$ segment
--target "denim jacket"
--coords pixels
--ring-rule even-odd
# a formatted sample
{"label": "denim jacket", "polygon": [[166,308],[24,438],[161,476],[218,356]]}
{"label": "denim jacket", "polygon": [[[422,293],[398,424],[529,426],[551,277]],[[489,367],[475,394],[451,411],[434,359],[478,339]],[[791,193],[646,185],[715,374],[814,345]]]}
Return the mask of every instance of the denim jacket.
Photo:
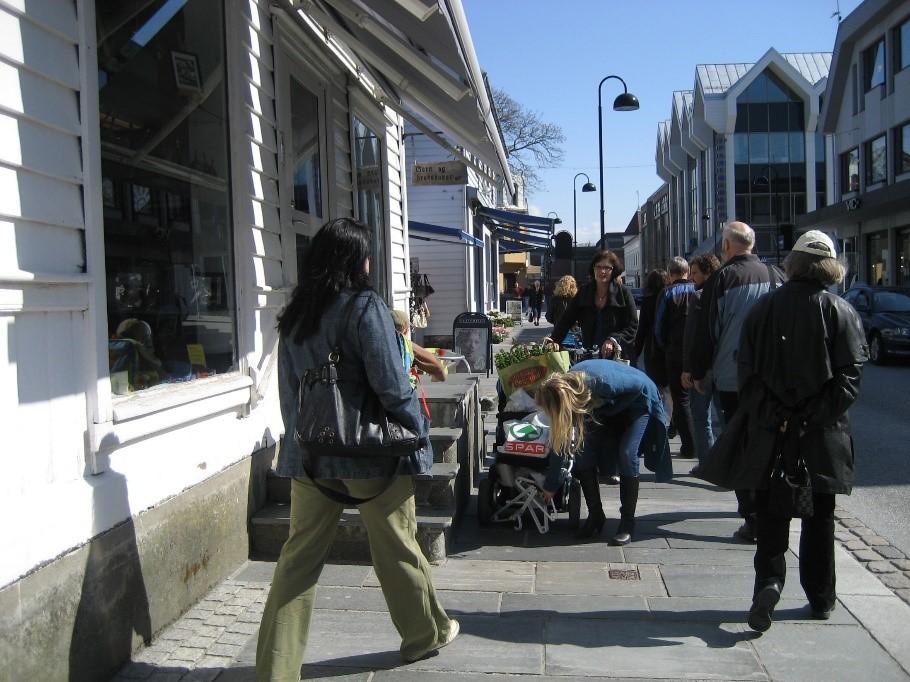
{"label": "denim jacket", "polygon": [[352,305],[350,316],[344,329],[338,334],[339,320],[350,297],[356,293],[345,289],[325,310],[317,332],[299,344],[294,342],[293,334],[279,338],[278,360],[279,398],[285,433],[278,459],[276,472],[279,476],[305,477],[304,462],[316,478],[337,479],[357,479],[386,478],[394,472],[399,458],[325,456],[300,447],[294,439],[298,410],[300,380],[306,370],[320,366],[326,361],[337,334],[340,342],[342,356],[339,373],[362,380],[342,381],[337,384],[341,392],[373,390],[388,413],[423,438],[426,444],[413,456],[402,463],[401,474],[419,474],[428,472],[432,468],[433,455],[429,440],[429,421],[421,411],[418,399],[403,368],[390,311],[378,295],[370,289],[357,293],[358,300]]}

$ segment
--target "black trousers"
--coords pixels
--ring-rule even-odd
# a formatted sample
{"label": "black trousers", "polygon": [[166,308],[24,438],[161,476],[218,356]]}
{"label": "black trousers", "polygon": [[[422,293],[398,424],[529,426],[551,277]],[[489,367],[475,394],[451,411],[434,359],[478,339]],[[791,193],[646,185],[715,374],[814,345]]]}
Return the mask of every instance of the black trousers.
{"label": "black trousers", "polygon": [[[754,524],[756,517],[756,512],[755,491],[748,489],[738,489],[734,491],[736,495],[738,506],[738,514],[750,524]],[[718,391],[719,407],[721,411],[724,424],[728,424],[738,408],[738,392]]]}
{"label": "black trousers", "polygon": [[[815,493],[813,497],[814,515],[810,518],[802,520],[799,554],[800,583],[812,608],[826,610],[832,608],[836,599],[834,545],[834,520],[835,494]],[[756,553],[754,557],[755,579],[755,592],[769,584],[776,582],[783,586],[786,576],[785,554],[788,549],[790,518],[782,518],[768,512],[768,491],[756,491],[756,503],[758,516]]]}
{"label": "black trousers", "polygon": [[683,387],[681,383],[682,364],[681,358],[667,357],[666,362],[667,379],[673,403],[673,421],[681,440],[681,455],[685,457],[693,457],[695,452],[694,441],[694,422],[691,412],[689,390]]}

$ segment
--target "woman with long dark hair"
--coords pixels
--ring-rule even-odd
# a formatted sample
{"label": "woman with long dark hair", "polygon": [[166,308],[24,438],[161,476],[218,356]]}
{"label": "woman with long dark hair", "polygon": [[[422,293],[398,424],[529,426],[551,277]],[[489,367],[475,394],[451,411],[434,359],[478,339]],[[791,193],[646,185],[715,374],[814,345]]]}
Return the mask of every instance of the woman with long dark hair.
{"label": "woman with long dark hair", "polygon": [[[414,475],[428,472],[433,464],[426,420],[402,366],[391,316],[383,300],[369,287],[370,232],[368,227],[347,218],[328,222],[315,236],[305,258],[304,275],[279,319],[278,373],[280,402],[285,431],[276,471],[281,476],[292,477],[290,535],[281,552],[261,623],[257,652],[257,680],[299,680],[318,578],[335,535],[344,504],[336,496],[355,498],[368,535],[373,564],[393,621],[402,638],[401,655],[407,661],[420,659],[452,641],[458,633],[458,622],[449,619],[435,595],[429,566],[416,540]],[[305,372],[324,365],[337,343],[340,347],[338,390],[347,405],[359,405],[364,391],[373,391],[389,415],[424,439],[425,446],[410,458],[333,456],[300,446],[293,437],[300,405],[300,383]]]}
{"label": "woman with long dark hair", "polygon": [[654,324],[657,300],[659,295],[669,283],[669,275],[666,270],[656,269],[649,272],[646,277],[640,312],[639,324],[634,341],[635,354],[642,359],[644,370],[659,388],[667,387],[667,378],[666,365],[654,338]]}

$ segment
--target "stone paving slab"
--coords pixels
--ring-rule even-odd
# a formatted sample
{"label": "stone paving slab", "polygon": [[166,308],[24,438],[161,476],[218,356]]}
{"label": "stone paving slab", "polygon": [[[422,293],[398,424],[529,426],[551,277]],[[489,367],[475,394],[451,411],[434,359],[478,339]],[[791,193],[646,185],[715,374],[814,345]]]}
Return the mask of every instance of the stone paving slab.
{"label": "stone paving slab", "polygon": [[[651,597],[646,600],[651,616],[660,620],[668,619],[719,623],[745,623],[748,610],[751,605],[751,592],[737,597]],[[810,609],[805,599],[782,598],[775,609],[774,623],[784,623],[820,625],[857,625],[858,621],[843,607],[835,608],[829,621],[819,621],[811,619]]]}
{"label": "stone paving slab", "polygon": [[[356,588],[350,587],[333,587],[320,585],[317,590],[315,609],[388,612],[388,608],[382,591],[377,587]],[[481,592],[471,592],[455,590],[437,590],[437,594],[445,609],[451,615],[466,614],[498,614],[500,598],[499,593]]]}
{"label": "stone paving slab", "polygon": [[605,619],[646,618],[651,616],[645,597],[640,596],[583,595],[515,594],[503,594],[500,610],[503,615],[560,616],[577,616],[590,619]]}
{"label": "stone paving slab", "polygon": [[[663,565],[660,570],[669,596],[676,597],[738,597],[752,594],[754,583],[754,571],[751,567],[739,566],[720,566]],[[787,577],[782,595],[786,598],[803,598],[803,593],[799,583],[798,570],[794,567],[789,567]]]}
{"label": "stone paving slab", "polygon": [[702,623],[682,622],[630,621],[619,627],[576,619],[555,618],[548,622],[546,636],[547,673],[563,675],[601,675],[605,670],[616,676],[655,679],[675,678],[741,680],[767,680],[761,665],[748,643],[752,635],[744,633],[739,626],[714,626]]}
{"label": "stone paving slab", "polygon": [[[726,566],[731,565],[752,567],[753,553],[734,551],[723,549],[671,549],[641,548],[637,542],[623,548],[623,554],[627,562],[641,564]],[[788,558],[788,563],[797,561],[795,555],[791,554]]]}
{"label": "stone paving slab", "polygon": [[545,535],[540,535],[534,527],[516,531],[510,527],[476,528],[473,518],[468,518],[462,528],[457,533],[453,546],[447,555],[452,558],[465,559],[520,561],[576,561],[619,562],[623,561],[621,548],[608,546],[605,538],[602,542],[581,543],[573,537],[574,531],[565,524],[557,524]]}
{"label": "stone paving slab", "polygon": [[[439,590],[461,590],[475,592],[533,592],[537,564],[529,562],[506,561],[448,560],[445,564],[432,567],[434,587]],[[370,566],[370,574],[364,584],[371,587],[379,587],[379,582]]]}
{"label": "stone paving slab", "polygon": [[869,572],[847,552],[840,546],[835,547],[836,587],[839,596],[852,595],[872,595],[889,596],[893,594],[875,575]]}
{"label": "stone paving slab", "polygon": [[633,682],[636,678],[624,678],[593,676],[566,676],[536,675],[532,676],[522,675],[509,675],[474,673],[446,672],[416,672],[398,670],[394,671],[378,671],[373,679],[377,682],[537,682],[551,681],[566,682]]}
{"label": "stone paving slab", "polygon": [[[373,569],[368,565],[342,564],[325,564],[319,579],[319,585],[332,586],[344,586],[357,587],[362,586]],[[236,581],[247,582],[271,583],[275,568],[275,562],[256,561],[250,561],[235,574],[232,579]]]}
{"label": "stone paving slab", "polygon": [[878,642],[882,644],[903,668],[910,673],[910,605],[897,596],[841,595],[840,600]]}
{"label": "stone paving slab", "polygon": [[[628,596],[666,596],[666,591],[657,566],[637,566],[630,564],[555,563],[543,563],[538,566],[536,588],[537,594],[599,595]],[[640,580],[610,579],[609,569],[628,570],[638,568]]]}
{"label": "stone paving slab", "polygon": [[762,662],[773,680],[783,682],[798,682],[844,680],[907,681],[908,675],[868,633],[860,627],[842,626],[833,627],[793,625],[775,623],[769,631],[754,639],[752,643]]}

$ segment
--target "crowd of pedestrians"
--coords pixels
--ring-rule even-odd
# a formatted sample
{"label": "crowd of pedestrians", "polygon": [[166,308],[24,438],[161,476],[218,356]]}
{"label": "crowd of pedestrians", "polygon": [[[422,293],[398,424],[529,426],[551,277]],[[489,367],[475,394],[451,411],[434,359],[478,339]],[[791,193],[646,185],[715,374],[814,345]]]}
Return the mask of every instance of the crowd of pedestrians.
{"label": "crowd of pedestrians", "polygon": [[[553,374],[537,392],[537,404],[550,418],[553,449],[575,451],[577,475],[590,513],[579,534],[588,539],[599,536],[606,521],[597,476],[619,474],[620,520],[610,543],[623,546],[633,540],[641,457],[660,481],[670,477],[666,400],[682,442],[681,455],[699,459],[694,473],[712,482],[721,462],[736,464],[723,480],[734,480],[742,525],[735,534],[743,541],[756,542],[754,598],[747,621],[754,630],[767,631],[784,584],[791,509],[783,510],[770,492],[772,472],[787,474],[783,452],[794,454],[808,473],[812,511],[801,512],[800,579],[814,618],[827,619],[835,604],[833,496],[850,492],[853,482],[853,453],[846,411],[857,398],[867,347],[861,324],[853,308],[826,290],[845,276],[831,238],[815,230],[801,236],[783,263],[784,272],[753,255],[754,231],[743,222],[730,222],[722,233],[722,267],[714,256],[672,257],[666,270],[648,273],[640,318],[631,291],[622,281],[623,263],[613,251],[596,251],[587,282],[578,288],[571,277],[561,279],[546,313],[557,345],[575,327],[586,349],[597,349],[599,358],[578,363],[569,372]],[[402,638],[401,654],[408,662],[430,655],[456,638],[460,625],[448,617],[434,591],[430,569],[416,541],[414,476],[428,471],[432,463],[427,417],[407,375],[411,365],[427,361],[407,339],[407,320],[397,319],[398,337],[388,308],[370,287],[370,228],[345,218],[326,224],[316,235],[306,257],[305,275],[279,319],[279,394],[287,437],[279,453],[277,474],[292,477],[290,537],[282,549],[260,627],[256,666],[258,679],[297,679],[305,648],[317,581],[345,504],[356,504],[368,532],[373,563],[394,623]],[[366,411],[370,395],[415,441],[408,455],[364,457],[362,449],[347,453],[327,437],[331,450],[299,437],[307,389],[319,381],[334,386],[344,422],[370,425]],[[544,288],[536,281],[527,294],[532,320],[538,325],[544,302]]]}

